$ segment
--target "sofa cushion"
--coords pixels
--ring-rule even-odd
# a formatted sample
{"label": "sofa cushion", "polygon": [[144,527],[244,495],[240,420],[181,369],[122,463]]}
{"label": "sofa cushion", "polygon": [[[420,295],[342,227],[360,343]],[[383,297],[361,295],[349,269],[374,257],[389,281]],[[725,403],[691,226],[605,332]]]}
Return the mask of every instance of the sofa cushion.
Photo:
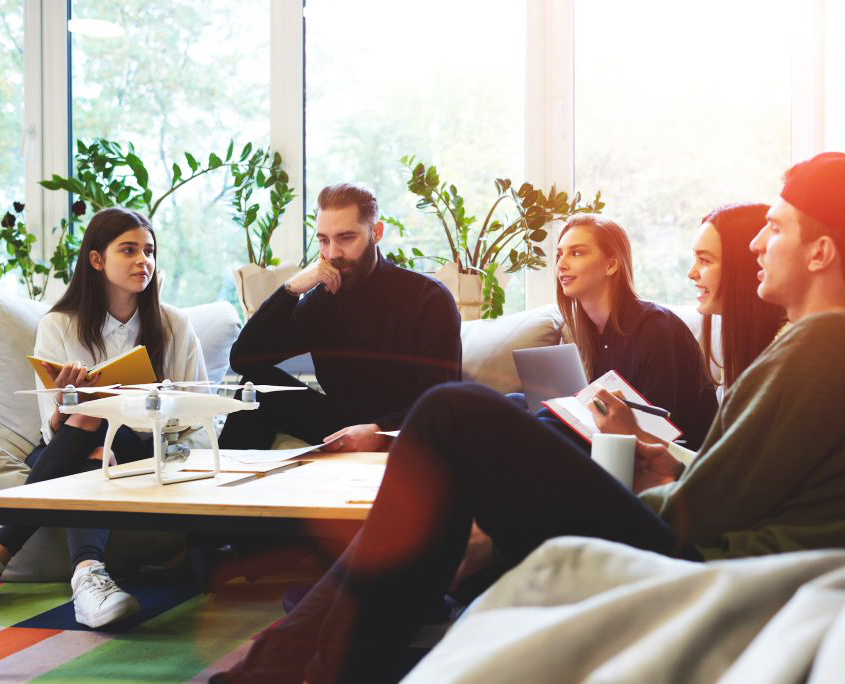
{"label": "sofa cushion", "polygon": [[212,382],[220,382],[229,368],[229,355],[231,347],[241,330],[241,322],[237,311],[233,305],[225,300],[186,308],[184,312],[188,317],[201,343],[204,358],[208,377]]}
{"label": "sofa cushion", "polygon": [[39,440],[40,420],[36,397],[13,394],[16,389],[35,389],[34,373],[23,355],[32,353],[38,320],[47,312],[49,306],[44,303],[0,293],[0,365],[3,369],[3,386],[0,390],[0,451],[21,461],[33,449]]}
{"label": "sofa cushion", "polygon": [[553,345],[560,343],[563,318],[556,305],[551,304],[490,320],[465,321],[460,328],[463,348],[463,380],[478,382],[503,393],[519,391],[521,386],[512,355],[513,350]]}

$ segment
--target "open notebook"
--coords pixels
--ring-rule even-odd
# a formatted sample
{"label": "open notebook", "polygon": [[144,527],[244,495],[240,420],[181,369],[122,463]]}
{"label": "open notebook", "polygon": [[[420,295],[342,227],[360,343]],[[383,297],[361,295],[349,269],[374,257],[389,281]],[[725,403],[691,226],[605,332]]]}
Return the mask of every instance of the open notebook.
{"label": "open notebook", "polygon": [[[542,402],[550,411],[591,443],[592,434],[598,431],[590,411],[587,407],[599,389],[604,388],[611,392],[619,391],[625,399],[643,404],[651,404],[615,371],[611,370],[573,396],[553,398]],[[669,419],[632,409],[639,425],[644,430],[668,442],[676,440],[682,433]]]}

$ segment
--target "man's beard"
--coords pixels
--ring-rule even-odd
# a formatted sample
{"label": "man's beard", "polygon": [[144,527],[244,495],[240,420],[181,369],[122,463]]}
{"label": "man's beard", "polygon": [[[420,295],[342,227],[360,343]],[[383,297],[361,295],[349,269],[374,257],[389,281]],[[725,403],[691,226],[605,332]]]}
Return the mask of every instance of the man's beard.
{"label": "man's beard", "polygon": [[341,289],[348,289],[354,288],[361,284],[371,272],[377,260],[377,255],[376,244],[371,234],[369,240],[362,254],[358,259],[352,260],[340,258],[335,258],[330,261],[331,265],[339,270],[344,268],[349,269],[341,272]]}

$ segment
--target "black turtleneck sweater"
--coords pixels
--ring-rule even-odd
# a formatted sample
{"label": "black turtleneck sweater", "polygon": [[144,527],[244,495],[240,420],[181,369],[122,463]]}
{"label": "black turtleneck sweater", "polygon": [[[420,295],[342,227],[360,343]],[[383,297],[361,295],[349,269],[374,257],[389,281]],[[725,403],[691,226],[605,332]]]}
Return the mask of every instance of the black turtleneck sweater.
{"label": "black turtleneck sweater", "polygon": [[230,363],[235,372],[244,373],[308,352],[312,355],[317,379],[326,395],[363,423],[375,422],[383,430],[398,429],[412,404],[427,390],[439,383],[461,380],[461,360],[460,319],[452,296],[443,284],[427,276],[398,267],[384,259],[379,251],[377,264],[373,272],[354,289],[342,288],[333,295],[320,284],[299,299],[280,287],[248,321],[231,350]]}

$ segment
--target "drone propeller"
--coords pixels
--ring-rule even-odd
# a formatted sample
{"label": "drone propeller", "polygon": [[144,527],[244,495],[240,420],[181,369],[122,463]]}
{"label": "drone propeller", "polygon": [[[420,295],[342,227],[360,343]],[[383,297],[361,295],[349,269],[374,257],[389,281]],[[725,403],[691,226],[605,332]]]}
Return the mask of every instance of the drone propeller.
{"label": "drone propeller", "polygon": [[150,389],[169,390],[185,387],[205,387],[209,385],[211,381],[173,381],[166,379],[161,382],[122,385],[121,387],[132,389],[152,390]]}
{"label": "drone propeller", "polygon": [[249,382],[239,385],[227,384],[216,384],[202,385],[205,387],[212,389],[245,390],[254,390],[258,392],[267,393],[283,391],[304,390],[309,388],[302,386],[281,386],[261,384],[254,384]]}
{"label": "drone propeller", "polygon": [[307,389],[306,387],[290,386],[282,386],[259,384],[255,384],[248,382],[244,384],[225,384],[215,383],[211,381],[175,381],[166,380],[159,383],[152,383],[129,385],[123,385],[120,387],[143,389],[156,389],[165,390],[178,388],[193,387],[208,389],[221,389],[228,390],[251,389],[256,391],[265,393],[292,390],[300,390]]}
{"label": "drone propeller", "polygon": [[102,386],[80,387],[76,387],[72,385],[68,385],[63,388],[20,390],[14,392],[18,394],[54,394],[58,392],[74,391],[79,393],[92,394],[101,392],[116,393],[120,393],[115,389],[120,387],[117,383],[112,385]]}

